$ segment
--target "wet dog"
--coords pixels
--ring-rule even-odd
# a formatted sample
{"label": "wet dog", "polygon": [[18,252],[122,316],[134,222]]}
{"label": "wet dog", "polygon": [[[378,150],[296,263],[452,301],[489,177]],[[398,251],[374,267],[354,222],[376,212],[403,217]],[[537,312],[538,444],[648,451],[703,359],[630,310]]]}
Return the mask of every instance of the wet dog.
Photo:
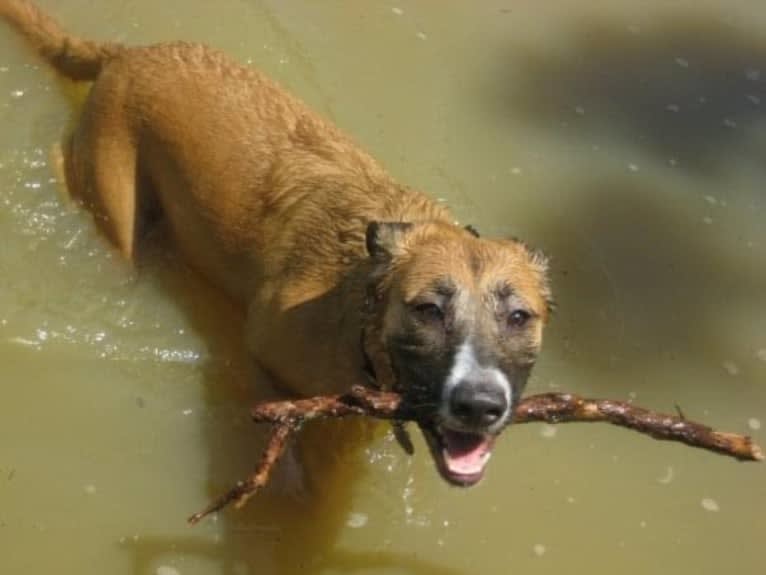
{"label": "wet dog", "polygon": [[348,137],[255,69],[238,65],[222,53],[200,44],[172,43],[135,47],[87,41],[69,35],[52,19],[27,0],[0,0],[0,12],[63,77],[93,83],[77,126],[63,148],[68,192],[90,209],[101,229],[127,259],[133,258],[148,214],[160,214],[165,220],[176,248],[188,264],[246,308],[246,343],[255,360],[286,389],[301,396],[345,391],[353,384],[377,385],[404,393],[424,410],[423,428],[441,476],[454,485],[473,485],[481,479],[495,439],[507,423],[538,355],[551,301],[544,256],[514,239],[484,239],[457,224],[444,206],[395,181]]}

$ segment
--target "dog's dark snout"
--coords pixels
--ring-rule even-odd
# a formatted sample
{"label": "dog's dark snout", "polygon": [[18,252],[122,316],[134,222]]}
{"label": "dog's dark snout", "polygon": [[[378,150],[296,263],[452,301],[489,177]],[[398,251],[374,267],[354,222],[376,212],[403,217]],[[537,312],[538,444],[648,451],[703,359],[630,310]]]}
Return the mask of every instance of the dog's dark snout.
{"label": "dog's dark snout", "polygon": [[465,425],[473,427],[485,427],[493,425],[505,415],[509,407],[506,394],[500,386],[479,382],[464,381],[457,385],[451,393],[449,406],[451,414]]}

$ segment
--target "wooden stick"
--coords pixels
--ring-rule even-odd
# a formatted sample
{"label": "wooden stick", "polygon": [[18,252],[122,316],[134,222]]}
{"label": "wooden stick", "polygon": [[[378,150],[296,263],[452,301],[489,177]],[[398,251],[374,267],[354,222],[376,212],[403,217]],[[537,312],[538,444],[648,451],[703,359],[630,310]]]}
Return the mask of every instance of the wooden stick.
{"label": "wooden stick", "polygon": [[286,448],[287,442],[291,435],[297,430],[297,426],[290,423],[279,423],[274,426],[267,446],[263,454],[260,462],[255,472],[244,481],[239,481],[235,486],[225,493],[203,510],[188,518],[188,522],[193,525],[197,523],[206,516],[227,506],[233,502],[238,509],[244,506],[255,493],[267,484],[272,470]]}
{"label": "wooden stick", "polygon": [[[268,482],[271,471],[286,447],[289,437],[298,430],[302,423],[313,419],[330,417],[365,416],[393,420],[398,439],[407,452],[411,452],[411,442],[401,423],[407,421],[418,421],[422,416],[397,393],[378,391],[356,385],[348,394],[263,403],[252,408],[251,414],[254,421],[272,423],[272,433],[268,445],[256,470],[247,480],[242,481],[203,510],[190,517],[188,522],[195,524],[209,514],[218,511],[233,502],[239,509],[261,488]],[[763,450],[748,436],[716,431],[709,427],[688,420],[680,413],[676,416],[656,412],[621,401],[590,399],[567,393],[544,393],[523,398],[514,408],[513,423],[546,422],[553,424],[572,422],[606,422],[631,429],[660,440],[676,441],[736,458],[743,461],[760,461],[764,459]]]}
{"label": "wooden stick", "polygon": [[589,399],[572,394],[562,393],[547,393],[528,397],[519,402],[514,411],[514,423],[538,422],[542,421],[554,424],[570,422],[605,422],[635,430],[659,440],[666,440],[682,442],[690,446],[712,451],[744,461],[760,461],[764,459],[763,451],[749,436],[717,431],[704,425],[690,421],[681,416],[675,416],[656,412],[621,401]]}

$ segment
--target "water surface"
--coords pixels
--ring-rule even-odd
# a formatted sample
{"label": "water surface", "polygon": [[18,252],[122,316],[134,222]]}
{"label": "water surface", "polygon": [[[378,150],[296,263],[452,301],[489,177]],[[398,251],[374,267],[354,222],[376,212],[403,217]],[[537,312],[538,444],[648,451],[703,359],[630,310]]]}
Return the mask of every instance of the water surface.
{"label": "water surface", "polygon": [[[403,456],[389,437],[358,426],[315,430],[306,441],[308,478],[296,457],[281,468],[278,483],[241,513],[228,513],[190,529],[184,519],[251,468],[264,437],[247,419],[247,405],[268,393],[239,345],[239,313],[177,263],[158,235],[135,269],[123,263],[96,232],[88,215],[66,202],[49,153],[76,112],[72,88],[58,80],[5,28],[0,31],[0,559],[2,574],[38,573],[139,575],[361,573],[442,575],[524,573],[761,574],[766,515],[766,466],[749,465],[605,426],[518,426],[502,437],[484,483],[469,491],[450,489],[438,477],[420,441],[414,459]],[[766,12],[759,1],[610,2],[340,2],[225,0],[219,2],[50,0],[43,3],[78,34],[133,43],[178,39],[205,41],[270,74],[352,134],[399,178],[450,203],[458,217],[488,234],[519,235],[551,254],[558,306],[530,392],[557,389],[634,401],[671,412],[678,403],[687,416],[766,441],[766,194]],[[326,449],[351,435],[372,438],[350,450]]]}

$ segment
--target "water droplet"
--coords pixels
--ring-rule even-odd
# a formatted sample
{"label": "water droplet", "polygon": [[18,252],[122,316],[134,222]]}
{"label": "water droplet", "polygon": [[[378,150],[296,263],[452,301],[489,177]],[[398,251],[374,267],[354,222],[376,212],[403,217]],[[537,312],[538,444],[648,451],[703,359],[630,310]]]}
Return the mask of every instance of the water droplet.
{"label": "water droplet", "polygon": [[757,358],[762,361],[766,362],[766,348],[762,348],[758,350],[757,349],[756,356]]}
{"label": "water droplet", "polygon": [[717,200],[714,196],[710,195],[705,195],[705,200],[706,200],[708,204],[715,205],[719,202]]}
{"label": "water droplet", "polygon": [[585,115],[585,111],[584,107],[580,106],[575,106],[574,110],[577,115]]}
{"label": "water droplet", "polygon": [[718,504],[714,499],[710,498],[704,498],[701,502],[701,506],[707,511],[713,512],[717,512],[721,509]]}
{"label": "water droplet", "polygon": [[709,216],[705,216],[702,220],[704,224],[710,225],[714,222],[713,218]]}
{"label": "water droplet", "polygon": [[514,175],[520,175],[522,172],[521,168],[517,167],[513,167],[512,169],[511,167],[510,173]]}
{"label": "water droplet", "polygon": [[635,164],[632,163],[628,164],[628,169],[632,172],[637,172],[639,171],[639,167]]}
{"label": "water droplet", "polygon": [[661,484],[667,484],[671,483],[674,477],[674,472],[673,467],[669,466],[668,465],[665,475],[657,479],[657,482]]}
{"label": "water droplet", "polygon": [[536,556],[541,557],[546,553],[546,547],[542,544],[537,543],[533,547],[533,551]]}
{"label": "water droplet", "polygon": [[423,32],[420,31],[416,33],[416,37],[420,39],[421,40],[425,40],[427,39],[427,35]]}
{"label": "water droplet", "polygon": [[545,424],[541,427],[540,433],[541,437],[548,439],[554,438],[559,430],[555,425]]}
{"label": "water droplet", "polygon": [[759,430],[761,427],[761,421],[758,419],[753,417],[748,419],[748,427],[752,430]]}
{"label": "water droplet", "polygon": [[733,129],[737,127],[737,123],[733,120],[729,118],[723,118],[722,123],[725,127]]}
{"label": "water droplet", "polygon": [[18,99],[24,96],[25,92],[22,90],[14,90],[10,92],[10,96],[15,99]]}
{"label": "water droplet", "polygon": [[403,9],[402,9],[398,7],[392,7],[391,9],[392,13],[393,13],[398,16],[402,16],[404,13]]}
{"label": "water droplet", "polygon": [[679,57],[675,57],[675,61],[677,65],[684,68],[688,68],[689,66],[689,62],[685,58]]}
{"label": "water droplet", "polygon": [[761,99],[757,96],[756,95],[748,94],[747,97],[748,100],[755,105],[759,105],[761,103]]}
{"label": "water droplet", "polygon": [[725,372],[731,376],[736,376],[741,372],[737,364],[731,361],[726,361],[721,365]]}
{"label": "water droplet", "polygon": [[96,489],[95,485],[91,484],[89,484],[84,486],[84,492],[89,495],[95,494],[96,490]]}
{"label": "water droplet", "polygon": [[748,80],[756,82],[760,80],[761,72],[759,69],[753,68],[749,68],[745,70],[745,76]]}
{"label": "water droplet", "polygon": [[182,411],[182,414],[185,416],[191,415],[193,412],[193,410],[187,408]]}
{"label": "water droplet", "polygon": [[679,112],[680,110],[680,106],[676,104],[668,104],[665,109],[668,111],[673,112]]}
{"label": "water droplet", "polygon": [[158,567],[155,571],[155,575],[180,575],[180,571],[176,568],[171,566],[163,565]]}
{"label": "water droplet", "polygon": [[363,513],[352,512],[348,517],[346,524],[348,527],[357,529],[363,527],[367,524],[368,520],[368,516]]}

